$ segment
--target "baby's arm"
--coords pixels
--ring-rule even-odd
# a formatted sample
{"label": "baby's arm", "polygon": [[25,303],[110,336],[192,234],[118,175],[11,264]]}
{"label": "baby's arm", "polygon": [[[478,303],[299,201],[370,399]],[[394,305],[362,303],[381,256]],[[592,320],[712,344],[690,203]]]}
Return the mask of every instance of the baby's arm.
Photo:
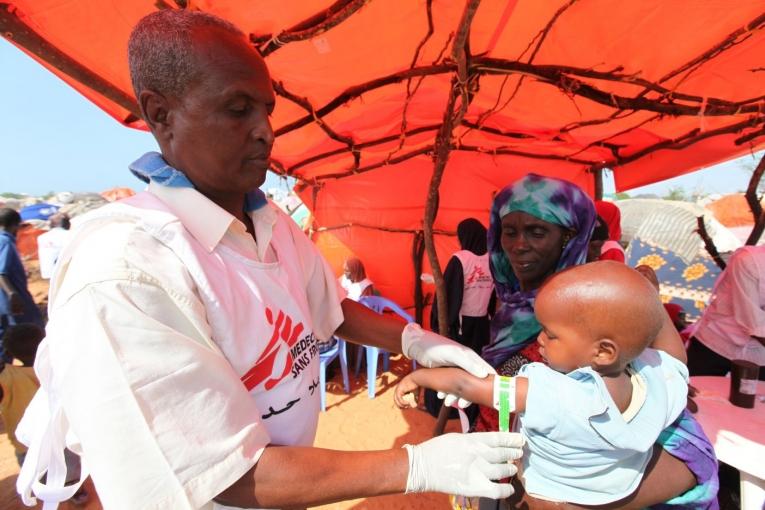
{"label": "baby's arm", "polygon": [[[397,405],[402,408],[413,407],[412,403],[405,399],[405,395],[416,391],[417,387],[424,387],[437,391],[452,394],[474,403],[493,408],[494,374],[482,379],[476,377],[458,368],[435,368],[433,369],[419,369],[405,376],[396,388],[394,399]],[[525,410],[526,397],[528,385],[526,377],[517,377],[516,382],[516,411],[521,412]]]}

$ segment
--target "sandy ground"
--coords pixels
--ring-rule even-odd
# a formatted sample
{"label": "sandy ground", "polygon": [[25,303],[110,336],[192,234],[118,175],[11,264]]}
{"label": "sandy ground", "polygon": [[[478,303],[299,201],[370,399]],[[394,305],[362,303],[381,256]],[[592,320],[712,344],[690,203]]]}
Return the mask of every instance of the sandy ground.
{"label": "sandy ground", "polygon": [[[317,447],[342,450],[376,450],[400,447],[404,444],[421,442],[432,436],[435,419],[422,410],[400,411],[393,402],[393,389],[397,380],[411,369],[411,363],[399,357],[391,360],[390,370],[378,375],[376,382],[376,398],[368,399],[364,370],[357,380],[351,371],[351,394],[344,394],[338,366],[334,378],[327,383],[327,411],[320,416],[317,438],[315,443]],[[383,510],[406,509],[449,509],[447,496],[435,494],[407,495],[398,495],[356,500],[317,507],[323,509],[364,509]],[[15,493],[15,485],[18,469],[13,450],[4,429],[0,427],[0,510],[21,510],[26,508]],[[36,265],[32,262],[29,266],[30,274],[30,289],[40,303],[47,294],[47,284],[35,278]],[[102,508],[95,496],[84,506],[77,507],[71,504],[60,505],[63,510],[78,509],[96,510]],[[446,431],[458,431],[458,420],[450,420]],[[95,493],[90,484],[91,495]]]}

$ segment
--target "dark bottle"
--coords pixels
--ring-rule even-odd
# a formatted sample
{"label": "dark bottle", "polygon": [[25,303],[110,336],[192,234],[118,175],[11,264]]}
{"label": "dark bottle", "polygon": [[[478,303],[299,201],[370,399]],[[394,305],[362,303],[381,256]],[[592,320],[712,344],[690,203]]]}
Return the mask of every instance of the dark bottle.
{"label": "dark bottle", "polygon": [[731,384],[729,400],[733,405],[744,408],[754,408],[758,382],[759,366],[751,362],[743,360],[731,360]]}

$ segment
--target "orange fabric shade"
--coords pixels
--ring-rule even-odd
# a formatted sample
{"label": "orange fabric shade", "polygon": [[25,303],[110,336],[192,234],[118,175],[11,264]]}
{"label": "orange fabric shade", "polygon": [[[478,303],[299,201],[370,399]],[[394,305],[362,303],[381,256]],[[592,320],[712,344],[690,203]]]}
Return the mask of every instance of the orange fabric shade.
{"label": "orange fabric shade", "polygon": [[[441,186],[436,238],[441,266],[457,245],[453,233],[459,220],[471,215],[486,221],[493,192],[529,171],[568,179],[594,193],[593,168],[612,169],[619,191],[648,184],[765,148],[765,71],[761,60],[765,43],[765,11],[761,0],[739,0],[735,2],[571,0],[483,0],[478,7],[470,29],[468,69],[471,100],[462,123],[454,128],[451,154]],[[341,246],[361,257],[380,292],[409,307],[413,302],[412,249],[416,231],[422,230],[423,211],[433,167],[432,149],[456,69],[450,57],[452,42],[466,3],[449,0],[215,0],[102,2],[97,0],[14,0],[0,6],[0,28],[10,39],[116,119],[132,127],[144,127],[130,103],[131,92],[126,59],[127,38],[132,26],[147,12],[180,4],[220,15],[241,27],[264,53],[279,95],[272,119],[277,138],[273,153],[277,170],[297,178],[301,197],[313,211],[318,245]],[[91,74],[72,73],[72,67]]]}

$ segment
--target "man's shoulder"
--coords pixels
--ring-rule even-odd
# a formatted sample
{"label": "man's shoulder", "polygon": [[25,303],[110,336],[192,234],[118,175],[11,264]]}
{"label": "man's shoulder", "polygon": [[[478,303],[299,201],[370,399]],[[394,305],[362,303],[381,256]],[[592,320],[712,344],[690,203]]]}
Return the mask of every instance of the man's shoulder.
{"label": "man's shoulder", "polygon": [[108,204],[98,214],[94,214],[84,219],[72,233],[71,239],[60,261],[60,268],[66,268],[64,281],[70,293],[89,284],[107,280],[126,279],[141,279],[145,274],[153,279],[162,279],[166,275],[175,274],[182,265],[179,259],[162,240],[163,227],[172,223],[180,223],[172,216],[161,212],[159,217],[153,212],[146,213],[123,204]]}

